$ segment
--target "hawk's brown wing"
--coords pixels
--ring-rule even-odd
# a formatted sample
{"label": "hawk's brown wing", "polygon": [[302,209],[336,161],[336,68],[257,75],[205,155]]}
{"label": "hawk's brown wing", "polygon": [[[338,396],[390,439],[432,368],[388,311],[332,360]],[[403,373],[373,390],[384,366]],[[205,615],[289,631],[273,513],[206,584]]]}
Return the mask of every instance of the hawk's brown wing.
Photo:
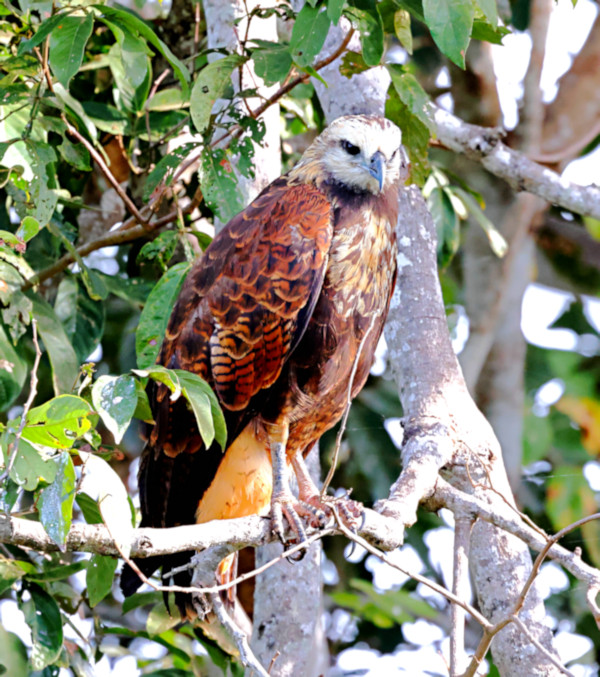
{"label": "hawk's brown wing", "polygon": [[[268,390],[276,381],[285,362],[304,333],[322,286],[332,234],[332,211],[330,202],[317,188],[307,185],[290,185],[283,176],[267,188],[256,200],[221,231],[189,274],[171,317],[159,361],[167,367],[185,369],[200,375],[212,385],[222,404],[226,415],[229,444],[258,410]],[[182,401],[170,402],[167,387],[158,384],[150,398],[156,422],[143,458],[140,474],[141,503],[145,526],[169,526],[179,523],[193,523],[195,509],[213,477],[223,454],[218,448],[204,449],[192,416]]]}

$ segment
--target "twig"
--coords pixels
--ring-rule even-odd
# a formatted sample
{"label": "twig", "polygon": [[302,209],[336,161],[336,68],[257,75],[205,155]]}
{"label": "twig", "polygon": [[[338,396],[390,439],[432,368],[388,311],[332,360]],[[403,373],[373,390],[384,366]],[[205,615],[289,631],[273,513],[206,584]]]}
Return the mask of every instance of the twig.
{"label": "twig", "polygon": [[344,412],[336,438],[334,452],[330,467],[321,489],[321,499],[325,496],[328,488],[331,482],[337,466],[342,437],[345,431],[348,417],[352,401],[352,392],[357,369],[364,345],[377,319],[381,313],[375,313],[372,317],[368,327],[359,344],[350,375],[347,393],[347,400]]}
{"label": "twig", "polygon": [[[205,587],[191,586],[152,586],[156,589],[165,592],[173,592],[195,594],[208,594],[219,593],[233,588],[243,582],[259,575],[267,570],[279,562],[287,559],[307,549],[315,542],[327,536],[335,535],[338,530],[330,528],[316,531],[304,541],[293,546],[284,551],[278,556],[270,560],[264,564],[225,583]],[[173,569],[170,573],[175,574],[190,569],[196,565],[192,562]]]}
{"label": "twig", "polygon": [[[515,604],[513,614],[517,614],[523,606],[526,597],[535,579],[544,560],[547,556],[552,546],[573,530],[591,521],[600,519],[600,513],[596,513],[585,517],[569,525],[550,537],[547,536],[547,542],[536,558],[529,576]],[[596,621],[598,624],[598,617]]]}
{"label": "twig", "polygon": [[[473,519],[469,516],[455,514],[453,578],[452,591],[455,596],[461,599],[466,599],[469,591],[469,576],[468,567],[469,545]],[[465,660],[465,610],[454,603],[451,606],[450,668],[450,676],[454,677],[462,671]]]}
{"label": "twig", "polygon": [[37,394],[38,378],[37,374],[42,354],[38,341],[37,328],[37,320],[33,317],[31,321],[33,336],[33,341],[35,349],[35,358],[30,377],[30,392],[24,405],[20,423],[17,431],[15,437],[4,472],[0,476],[0,483],[2,483],[6,477],[8,477],[13,467],[17,455],[19,443],[26,423],[26,418],[29,411]]}
{"label": "twig", "polygon": [[[107,180],[113,187],[130,212],[135,218],[138,223],[147,226],[147,221],[143,218],[135,205],[115,177],[100,154],[86,138],[80,134],[76,128],[69,122],[65,114],[62,112],[61,117],[67,128],[68,132],[84,145]],[[41,54],[39,48],[33,48],[40,63],[50,91],[54,94],[54,88],[51,75],[48,64],[48,57],[49,39],[45,41],[44,55]],[[159,83],[164,74],[158,80]]]}
{"label": "twig", "polygon": [[240,659],[244,666],[250,669],[260,677],[269,677],[269,673],[263,667],[255,656],[250,646],[246,635],[226,612],[224,604],[218,593],[211,593],[209,596],[213,609],[224,628],[229,632],[235,643],[240,653]]}
{"label": "twig", "polygon": [[547,648],[542,645],[530,632],[528,628],[518,616],[514,615],[511,619],[534,646],[556,667],[564,674],[570,677],[575,677],[574,673],[570,671],[566,668],[549,652]]}
{"label": "twig", "polygon": [[200,4],[200,0],[197,0],[195,4],[195,24],[194,28],[193,49],[194,54],[198,52],[198,48],[200,39],[200,21],[201,17]]}
{"label": "twig", "polygon": [[100,154],[88,140],[71,124],[64,113],[61,116],[67,127],[67,131],[79,141],[87,149],[91,156],[98,166],[102,173],[115,190],[129,211],[134,217],[138,223],[142,225],[146,229],[150,228],[148,222],[142,215],[121,185],[117,180],[108,166]]}
{"label": "twig", "polygon": [[492,624],[479,612],[475,608],[452,593],[442,586],[415,572],[411,572],[403,568],[389,558],[388,555],[371,544],[363,538],[351,531],[342,521],[334,505],[331,508],[336,520],[337,528],[351,541],[356,543],[385,563],[413,579],[425,585],[441,595],[451,602],[461,607],[477,620],[484,629],[492,629]]}
{"label": "twig", "polygon": [[[161,74],[155,81],[150,91],[144,108],[146,129],[148,137],[148,143],[151,143],[151,133],[149,116],[150,112],[148,108],[147,103],[152,99],[161,83],[170,72],[170,68],[166,68]],[[195,7],[199,7],[198,3]]]}
{"label": "twig", "polygon": [[[252,113],[252,117],[257,118],[264,113],[267,109],[299,84],[307,81],[312,76],[308,73],[303,73],[290,80],[281,87]],[[348,32],[339,47],[329,56],[321,60],[314,65],[314,70],[318,71],[331,63],[343,53],[348,45],[354,33],[353,27]],[[238,136],[242,128],[238,125],[233,125],[230,129],[212,143],[211,146],[217,146],[230,136]]]}

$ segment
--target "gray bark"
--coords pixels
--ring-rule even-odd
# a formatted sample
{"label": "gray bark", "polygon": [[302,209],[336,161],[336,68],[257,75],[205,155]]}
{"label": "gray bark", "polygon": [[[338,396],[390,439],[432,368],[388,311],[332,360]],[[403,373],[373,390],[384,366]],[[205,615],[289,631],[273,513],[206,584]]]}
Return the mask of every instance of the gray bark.
{"label": "gray bark", "polygon": [[[399,258],[399,277],[386,328],[386,335],[405,416],[405,445],[402,458],[405,470],[426,450],[424,441],[429,443],[432,453],[441,444],[445,450],[439,462],[450,456],[445,472],[453,484],[466,494],[475,494],[490,502],[500,493],[509,504],[514,504],[497,441],[489,424],[474,404],[468,392],[450,343],[436,268],[435,229],[421,194],[415,186],[401,192],[398,229],[400,249]],[[472,531],[470,562],[480,606],[493,622],[505,617],[518,598],[531,570],[531,560],[527,546],[523,542],[494,526],[478,521]],[[560,674],[557,668],[525,638],[513,623],[496,635],[492,649],[495,661],[503,677]],[[551,632],[543,623],[545,612],[542,600],[533,590],[527,597],[522,613],[533,636],[552,653]],[[381,506],[385,513],[401,515],[405,500],[402,474],[392,492],[391,501]],[[488,481],[494,491],[484,491]]]}

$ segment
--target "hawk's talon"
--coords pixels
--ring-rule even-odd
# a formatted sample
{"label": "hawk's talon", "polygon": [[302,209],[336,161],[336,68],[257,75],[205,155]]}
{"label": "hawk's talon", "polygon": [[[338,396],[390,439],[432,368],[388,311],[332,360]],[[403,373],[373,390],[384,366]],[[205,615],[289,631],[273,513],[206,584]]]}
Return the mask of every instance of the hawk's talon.
{"label": "hawk's talon", "polygon": [[272,529],[284,546],[287,547],[290,543],[285,537],[285,531],[283,517],[285,517],[290,527],[297,537],[299,544],[307,541],[306,530],[298,512],[301,506],[293,496],[288,497],[284,495],[273,497],[271,503],[271,521]]}

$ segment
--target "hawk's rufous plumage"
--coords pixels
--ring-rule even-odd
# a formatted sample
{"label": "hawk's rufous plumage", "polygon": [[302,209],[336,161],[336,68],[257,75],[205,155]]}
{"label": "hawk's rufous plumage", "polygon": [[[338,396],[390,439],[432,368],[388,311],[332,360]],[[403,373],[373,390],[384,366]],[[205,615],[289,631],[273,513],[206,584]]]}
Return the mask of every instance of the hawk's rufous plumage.
{"label": "hawk's rufous plumage", "polygon": [[[395,229],[402,154],[400,129],[383,117],[358,115],[338,118],[314,141],[291,171],[270,184],[250,205],[223,228],[188,275],[170,319],[158,362],[166,367],[189,370],[207,380],[217,394],[225,415],[228,433],[227,448],[204,448],[192,414],[181,397],[173,403],[166,385],[153,384],[149,394],[155,422],[143,453],[139,473],[142,526],[164,527],[267,512],[272,504],[272,515],[280,530],[283,514],[299,530],[303,501],[314,502],[316,491],[305,472],[302,459],[321,435],[340,419],[350,396],[355,397],[366,381],[390,301],[396,273]],[[137,562],[146,574],[160,565],[167,571],[185,562],[193,552]],[[287,482],[288,462],[296,473],[300,488],[300,501],[291,495]],[[131,570],[124,572],[122,586],[127,594],[139,587],[139,578]],[[188,573],[175,576],[176,583],[186,584]]]}

